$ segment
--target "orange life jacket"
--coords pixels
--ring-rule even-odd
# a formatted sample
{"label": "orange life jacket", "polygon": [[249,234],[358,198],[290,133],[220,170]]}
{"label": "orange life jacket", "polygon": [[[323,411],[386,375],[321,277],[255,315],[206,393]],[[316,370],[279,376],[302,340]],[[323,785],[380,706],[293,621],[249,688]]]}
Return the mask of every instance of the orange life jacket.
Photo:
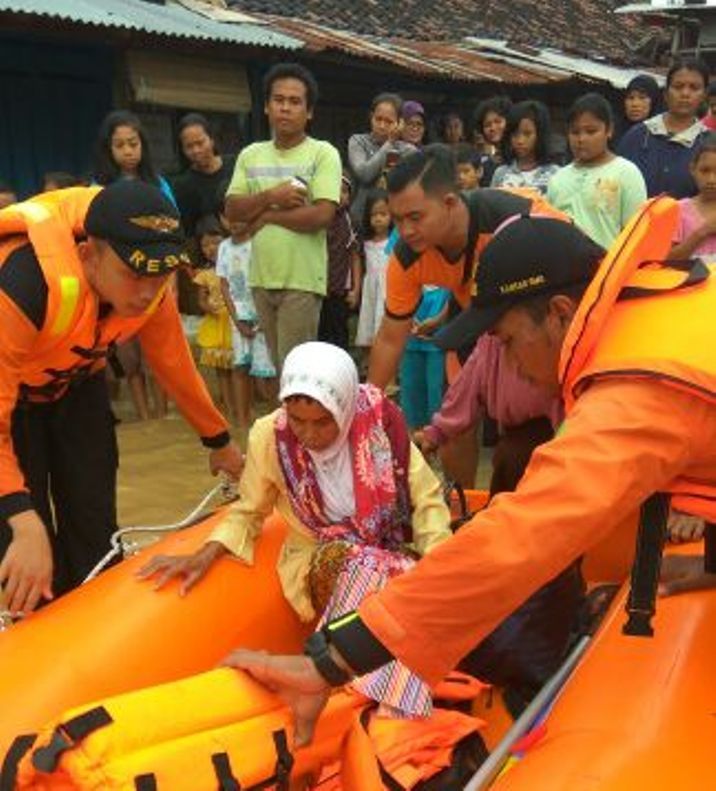
{"label": "orange life jacket", "polygon": [[[336,691],[320,718],[312,744],[293,752],[293,719],[280,700],[245,674],[226,668],[131,692],[96,703],[73,708],[54,719],[38,733],[18,737],[2,761],[0,787],[41,791],[69,791],[77,789],[194,791],[198,789],[289,789],[289,777],[303,788],[299,779],[323,777],[328,787],[348,791],[376,791],[383,788],[380,766],[406,790],[450,765],[454,745],[485,725],[480,719],[458,712],[436,709],[432,717],[413,721],[369,719],[374,704],[354,691]],[[444,681],[437,692],[451,699],[471,700],[483,693],[487,686],[458,673]],[[326,780],[335,775],[335,784]]]}
{"label": "orange life jacket", "polygon": [[47,312],[35,348],[22,373],[21,397],[33,400],[52,400],[61,396],[71,382],[96,371],[104,366],[108,352],[114,344],[129,339],[143,326],[163,296],[163,291],[146,312],[139,317],[125,318],[113,315],[100,319],[98,315],[99,300],[89,286],[77,250],[76,239],[84,235],[83,221],[90,203],[99,191],[99,187],[67,189],[40,195],[0,211],[0,267],[25,239],[29,239],[40,264],[48,289]]}
{"label": "orange life jacket", "polygon": [[[678,204],[673,199],[663,197],[650,200],[630,223],[605,258],[579,305],[561,351],[560,376],[567,415],[580,394],[590,383],[612,377],[654,380],[716,404],[716,357],[711,339],[716,311],[716,266],[707,266],[701,262],[667,262],[678,217]],[[713,480],[676,479],[668,488],[675,508],[716,521],[716,473]]]}

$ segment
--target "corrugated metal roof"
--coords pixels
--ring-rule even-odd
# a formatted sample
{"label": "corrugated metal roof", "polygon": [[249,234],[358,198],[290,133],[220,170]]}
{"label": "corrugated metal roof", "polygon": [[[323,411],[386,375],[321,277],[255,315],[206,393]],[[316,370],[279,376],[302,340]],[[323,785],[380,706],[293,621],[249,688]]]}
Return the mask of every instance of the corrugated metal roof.
{"label": "corrugated metal roof", "polygon": [[533,64],[514,65],[492,60],[477,53],[473,49],[454,42],[429,42],[356,34],[351,32],[338,30],[301,19],[262,14],[256,14],[257,18],[269,21],[273,27],[303,40],[308,51],[316,52],[337,51],[357,58],[382,61],[414,73],[429,77],[474,82],[493,81],[508,84],[542,84],[569,79],[562,71]]}
{"label": "corrugated metal roof", "polygon": [[190,10],[177,3],[156,4],[139,0],[0,0],[0,11],[26,15],[48,17],[84,25],[133,31],[178,38],[206,40],[228,43],[295,50],[302,47],[302,41],[267,28],[259,23],[244,22],[238,14],[235,22],[221,21]]}
{"label": "corrugated metal roof", "polygon": [[681,0],[651,0],[646,2],[640,2],[632,3],[619,7],[615,9],[616,13],[659,13],[690,14],[697,13],[703,10],[708,11],[716,10],[716,0],[702,0],[698,3],[688,3]]}
{"label": "corrugated metal roof", "polygon": [[513,65],[535,64],[542,68],[547,68],[563,75],[565,79],[577,77],[609,84],[618,89],[624,89],[636,74],[650,73],[660,84],[664,84],[666,78],[661,74],[644,69],[626,68],[549,49],[536,49],[528,51],[511,45],[503,40],[489,39],[471,36],[465,40],[486,57],[503,59]]}

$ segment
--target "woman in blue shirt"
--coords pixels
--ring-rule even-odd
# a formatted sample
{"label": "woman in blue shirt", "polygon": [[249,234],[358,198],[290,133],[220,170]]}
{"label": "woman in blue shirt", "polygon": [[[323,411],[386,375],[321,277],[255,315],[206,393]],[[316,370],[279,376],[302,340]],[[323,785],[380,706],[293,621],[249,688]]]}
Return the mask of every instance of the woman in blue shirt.
{"label": "woman in blue shirt", "polygon": [[704,101],[709,80],[709,71],[705,64],[695,58],[676,61],[667,74],[665,98],[667,110],[633,126],[622,138],[617,148],[617,153],[637,165],[645,179],[648,197],[666,193],[678,199],[692,196],[697,192],[689,168],[694,147],[707,130],[697,116]]}

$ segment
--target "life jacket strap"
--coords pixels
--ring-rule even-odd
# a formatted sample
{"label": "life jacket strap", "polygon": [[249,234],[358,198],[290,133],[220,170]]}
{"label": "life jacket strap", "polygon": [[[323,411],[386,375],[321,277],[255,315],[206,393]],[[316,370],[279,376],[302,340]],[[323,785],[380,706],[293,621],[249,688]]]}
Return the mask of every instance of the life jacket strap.
{"label": "life jacket strap", "polygon": [[272,733],[277,756],[277,761],[275,766],[274,775],[262,782],[245,789],[245,791],[262,791],[265,789],[275,789],[275,791],[289,791],[290,775],[294,763],[294,759],[292,754],[288,747],[287,735],[285,730],[281,729]]}
{"label": "life jacket strap", "polygon": [[15,737],[6,754],[0,769],[0,791],[14,791],[19,763],[34,744],[38,734],[26,734]]}
{"label": "life jacket strap", "polygon": [[112,717],[104,707],[99,706],[58,725],[55,729],[49,743],[35,750],[32,757],[32,764],[36,770],[46,773],[54,772],[63,753],[72,748],[93,732],[113,722]]}
{"label": "life jacket strap", "polygon": [[157,791],[157,783],[155,775],[151,772],[146,774],[138,775],[134,780],[135,791]]}
{"label": "life jacket strap", "polygon": [[712,523],[706,523],[704,535],[705,561],[704,571],[708,573],[716,574],[716,524]]}
{"label": "life jacket strap", "polygon": [[676,285],[665,288],[638,286],[627,286],[622,289],[618,296],[619,301],[652,296],[669,292],[677,291],[686,288],[705,282],[710,276],[711,272],[705,263],[700,259],[691,259],[684,261],[670,261],[648,262],[644,263],[657,263],[666,268],[684,272],[686,277]]}
{"label": "life jacket strap", "polygon": [[212,754],[211,758],[217,778],[219,782],[219,791],[241,791],[241,785],[233,774],[228,754],[224,752]]}
{"label": "life jacket strap", "polygon": [[670,497],[662,493],[655,493],[644,502],[641,509],[635,557],[632,569],[630,591],[626,607],[628,618],[622,630],[625,635],[648,637],[654,636],[651,621],[656,609],[656,599],[662,558],[667,532]]}

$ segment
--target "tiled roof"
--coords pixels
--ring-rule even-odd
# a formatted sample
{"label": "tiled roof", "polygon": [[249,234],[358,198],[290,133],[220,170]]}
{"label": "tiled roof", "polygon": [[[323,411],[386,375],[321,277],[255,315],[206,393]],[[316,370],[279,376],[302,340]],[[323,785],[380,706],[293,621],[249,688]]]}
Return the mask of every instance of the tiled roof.
{"label": "tiled roof", "polygon": [[466,36],[505,39],[514,45],[539,48],[553,48],[594,58],[628,62],[632,59],[631,44],[639,37],[640,23],[632,18],[613,15],[613,9],[623,4],[623,0],[442,0],[438,3],[434,0],[229,0],[232,7],[248,12],[257,12],[304,20],[361,34],[428,40],[458,40]]}
{"label": "tiled roof", "polygon": [[542,84],[567,80],[572,76],[564,70],[533,62],[519,62],[509,63],[502,57],[487,57],[467,42],[432,42],[409,39],[379,37],[365,34],[359,35],[310,22],[253,12],[276,29],[301,39],[307,51],[316,53],[336,51],[361,60],[380,61],[410,72],[428,77],[468,82],[492,82],[517,85]]}
{"label": "tiled roof", "polygon": [[177,38],[195,39],[245,45],[294,49],[301,47],[301,42],[258,24],[240,20],[232,21],[222,21],[193,11],[177,3],[158,4],[136,0],[0,0],[0,13],[4,12],[49,18],[102,28],[115,28]]}

